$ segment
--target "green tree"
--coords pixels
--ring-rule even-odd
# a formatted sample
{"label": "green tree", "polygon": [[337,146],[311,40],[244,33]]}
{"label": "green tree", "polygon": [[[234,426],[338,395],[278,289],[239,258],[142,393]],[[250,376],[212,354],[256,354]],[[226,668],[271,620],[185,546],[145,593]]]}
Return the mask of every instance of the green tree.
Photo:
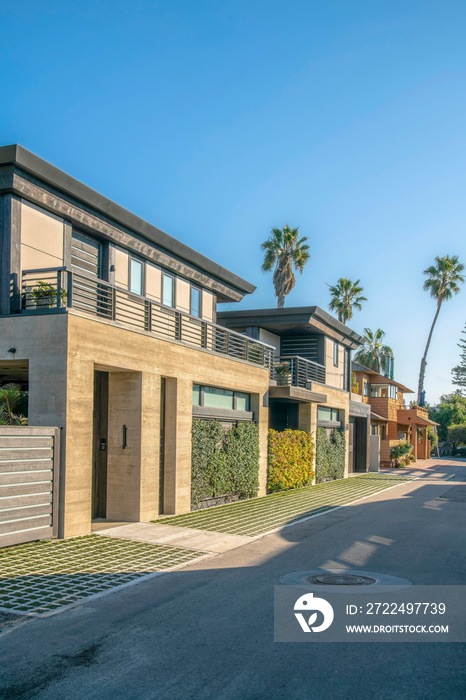
{"label": "green tree", "polygon": [[299,238],[299,228],[292,229],[286,224],[283,229],[273,228],[270,236],[265,242],[261,244],[261,248],[265,253],[262,270],[266,272],[273,271],[273,282],[277,299],[277,308],[283,308],[286,294],[289,294],[295,285],[295,279],[293,268],[301,273],[310,257],[309,251],[310,247],[306,242],[308,237]]}
{"label": "green tree", "polygon": [[[461,349],[460,358],[460,364],[453,368],[452,371],[453,376],[452,383],[462,387],[460,390],[464,395],[466,387],[466,340],[461,338],[457,346]],[[466,324],[465,326],[465,330],[461,331],[466,336]]]}
{"label": "green tree", "polygon": [[436,300],[436,312],[430,330],[424,354],[421,360],[418,387],[418,403],[421,404],[421,396],[424,390],[425,373],[427,362],[427,356],[433,333],[443,302],[451,298],[453,294],[459,293],[460,289],[459,284],[464,282],[464,276],[461,274],[464,269],[464,265],[458,262],[458,256],[449,256],[441,257],[437,256],[435,259],[435,264],[426,269],[424,273],[427,277],[423,286],[424,290],[429,291],[431,296]]}
{"label": "green tree", "polygon": [[354,282],[346,278],[340,278],[335,286],[330,286],[331,300],[329,304],[329,309],[336,312],[339,320],[344,324],[352,318],[354,309],[361,310],[362,306],[360,302],[367,301],[366,297],[362,296],[363,289],[359,284],[359,279]]}
{"label": "green tree", "polygon": [[462,396],[461,391],[457,389],[455,392],[441,396],[439,405],[435,407],[428,407],[429,418],[435,422],[439,423],[438,434],[440,441],[447,441],[448,428],[453,425],[466,425],[466,397]]}
{"label": "green tree", "polygon": [[382,329],[378,329],[374,332],[365,327],[363,336],[364,342],[355,357],[356,361],[374,371],[382,374],[386,359],[393,354],[392,349],[388,346],[383,344],[385,333]]}

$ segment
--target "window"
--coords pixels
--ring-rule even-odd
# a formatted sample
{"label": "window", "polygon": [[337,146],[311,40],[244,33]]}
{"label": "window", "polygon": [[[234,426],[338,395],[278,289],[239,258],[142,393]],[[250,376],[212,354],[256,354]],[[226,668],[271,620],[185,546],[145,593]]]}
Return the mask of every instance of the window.
{"label": "window", "polygon": [[338,362],[339,346],[337,342],[334,342],[334,346],[333,361],[334,366],[338,366]]}
{"label": "window", "polygon": [[338,422],[340,420],[339,415],[339,410],[334,408],[318,406],[317,419],[325,421],[334,421]]}
{"label": "window", "polygon": [[250,394],[214,387],[203,386],[197,385],[193,385],[193,405],[207,407],[250,412]]}
{"label": "window", "polygon": [[174,305],[174,278],[168,275],[163,274],[162,279],[162,304],[173,307]]}
{"label": "window", "polygon": [[203,404],[205,407],[222,408],[233,410],[233,391],[210,387],[204,387],[204,402]]}
{"label": "window", "polygon": [[143,294],[143,264],[141,261],[131,258],[130,261],[130,283],[129,287],[131,292],[141,295]]}
{"label": "window", "polygon": [[399,439],[402,440],[407,440],[407,433],[403,431],[399,431]]}
{"label": "window", "polygon": [[370,391],[370,396],[376,398],[386,398],[397,399],[397,387],[393,385],[383,384],[372,384]]}
{"label": "window", "polygon": [[246,411],[250,411],[250,395],[245,393],[235,392],[234,398],[235,400],[235,410]]}
{"label": "window", "polygon": [[371,427],[371,435],[378,435],[379,433],[379,426],[375,424],[372,424]]}
{"label": "window", "polygon": [[194,287],[191,287],[190,300],[190,312],[192,316],[200,317],[201,313],[201,295],[200,290]]}
{"label": "window", "polygon": [[370,396],[369,395],[369,383],[365,380],[364,379],[363,386],[363,395],[366,397]]}

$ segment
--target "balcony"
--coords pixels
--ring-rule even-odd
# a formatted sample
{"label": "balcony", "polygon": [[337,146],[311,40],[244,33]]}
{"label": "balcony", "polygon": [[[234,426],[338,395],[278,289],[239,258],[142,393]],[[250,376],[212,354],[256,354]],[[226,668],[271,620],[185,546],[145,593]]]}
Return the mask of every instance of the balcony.
{"label": "balcony", "polygon": [[292,386],[307,389],[314,383],[325,384],[326,378],[325,366],[298,356],[280,356],[279,360],[275,362],[273,377],[276,381],[278,386]]}
{"label": "balcony", "polygon": [[162,339],[171,341],[263,367],[273,374],[273,351],[272,347],[226,328],[191,315],[148,298],[132,293],[101,280],[61,267],[22,271],[22,277],[20,314],[59,313],[71,309],[134,331],[141,331]]}

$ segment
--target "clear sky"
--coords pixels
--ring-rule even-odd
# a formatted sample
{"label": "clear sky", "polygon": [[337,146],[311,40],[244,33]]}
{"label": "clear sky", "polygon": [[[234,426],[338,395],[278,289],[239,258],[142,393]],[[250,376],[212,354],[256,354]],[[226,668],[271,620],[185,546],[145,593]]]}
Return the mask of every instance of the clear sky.
{"label": "clear sky", "polygon": [[[424,271],[438,255],[457,255],[466,262],[466,2],[454,1],[295,0],[62,0],[21,0],[0,3],[1,75],[0,144],[16,142],[258,286],[257,292],[242,303],[242,307],[275,306],[271,275],[262,274],[260,245],[273,227],[296,226],[310,239],[311,259],[285,304],[289,306],[329,304],[328,286],[342,276],[361,280],[368,301],[350,324],[356,330],[383,328],[395,354],[395,378],[416,391],[419,365],[436,304],[422,288]],[[443,306],[428,360],[426,380],[427,400],[434,404],[442,393],[451,391],[451,368],[459,361],[458,341],[466,320],[466,284],[460,294]]]}

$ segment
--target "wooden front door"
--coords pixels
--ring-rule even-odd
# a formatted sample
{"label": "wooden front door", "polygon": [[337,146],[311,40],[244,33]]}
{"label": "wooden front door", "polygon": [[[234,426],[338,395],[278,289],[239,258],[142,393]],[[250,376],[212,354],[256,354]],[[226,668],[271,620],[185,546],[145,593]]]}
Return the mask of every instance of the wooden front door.
{"label": "wooden front door", "polygon": [[95,371],[94,376],[94,418],[93,441],[93,480],[92,503],[92,519],[106,518],[107,492],[107,470],[108,426],[108,372]]}

